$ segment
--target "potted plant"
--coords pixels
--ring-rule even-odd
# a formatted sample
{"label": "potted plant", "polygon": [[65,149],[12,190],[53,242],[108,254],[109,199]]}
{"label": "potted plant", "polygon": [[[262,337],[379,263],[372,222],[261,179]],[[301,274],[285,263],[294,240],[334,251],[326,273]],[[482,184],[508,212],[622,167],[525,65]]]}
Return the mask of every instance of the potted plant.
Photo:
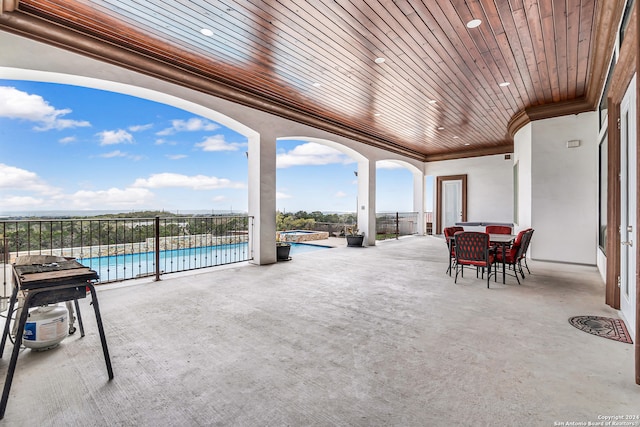
{"label": "potted plant", "polygon": [[278,235],[276,239],[276,243],[277,261],[287,261],[291,260],[290,255],[291,244],[287,242],[284,242],[280,240],[280,236]]}
{"label": "potted plant", "polygon": [[347,244],[348,247],[362,247],[364,240],[364,233],[359,233],[359,229],[349,227],[346,234]]}

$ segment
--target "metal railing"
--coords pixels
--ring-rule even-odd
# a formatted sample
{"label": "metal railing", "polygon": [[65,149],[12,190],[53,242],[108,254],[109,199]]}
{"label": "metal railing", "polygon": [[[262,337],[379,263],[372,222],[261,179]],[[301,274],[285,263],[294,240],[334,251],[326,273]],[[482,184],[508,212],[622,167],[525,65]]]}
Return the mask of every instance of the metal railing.
{"label": "metal railing", "polygon": [[253,217],[246,216],[176,217],[162,218],[68,219],[0,221],[0,259],[4,265],[3,282],[5,289],[10,278],[10,266],[18,256],[33,255],[51,255],[76,258],[79,262],[97,271],[101,283],[118,281],[154,275],[158,281],[161,274],[197,269],[245,261],[254,258],[249,250],[249,242],[253,228]]}
{"label": "metal railing", "polygon": [[376,213],[376,239],[380,240],[392,238],[397,238],[401,236],[418,234],[418,228],[419,214],[416,212],[396,212],[394,213]]}

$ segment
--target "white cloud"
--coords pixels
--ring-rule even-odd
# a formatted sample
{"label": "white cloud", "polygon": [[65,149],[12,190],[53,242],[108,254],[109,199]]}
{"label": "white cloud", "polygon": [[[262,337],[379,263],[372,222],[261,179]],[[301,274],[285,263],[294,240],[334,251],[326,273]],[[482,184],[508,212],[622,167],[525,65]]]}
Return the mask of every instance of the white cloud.
{"label": "white cloud", "polygon": [[37,198],[29,196],[6,196],[8,197],[3,197],[2,206],[4,210],[20,210],[29,209],[37,207],[40,207],[44,205],[44,200],[40,198]]}
{"label": "white cloud", "polygon": [[62,138],[58,141],[62,144],[66,144],[71,143],[76,141],[76,137],[72,136],[70,136],[68,137]]}
{"label": "white cloud", "polygon": [[405,167],[395,162],[387,160],[381,160],[376,163],[376,168],[379,169],[401,169]]}
{"label": "white cloud", "polygon": [[222,202],[227,200],[227,197],[225,196],[219,195],[221,196],[217,196],[212,199],[213,202]]}
{"label": "white cloud", "polygon": [[184,120],[171,120],[172,126],[156,133],[156,135],[161,136],[171,135],[180,132],[189,131],[187,132],[198,131],[212,131],[216,130],[220,128],[220,126],[214,123],[198,118],[192,118],[186,121]]}
{"label": "white cloud", "polygon": [[317,143],[306,143],[297,146],[289,152],[278,154],[276,160],[277,168],[287,168],[292,166],[311,165],[344,164],[355,162],[350,158],[336,149]]}
{"label": "white cloud", "polygon": [[127,188],[123,189],[113,188],[106,190],[101,190],[95,191],[81,190],[71,195],[65,197],[69,202],[70,206],[77,209],[91,208],[96,206],[100,206],[105,209],[135,208],[150,203],[154,198],[154,194],[147,189],[141,188]]}
{"label": "white cloud", "polygon": [[99,157],[106,158],[125,157],[127,156],[127,154],[119,150],[117,150],[99,155]]}
{"label": "white cloud", "polygon": [[54,129],[58,130],[79,127],[87,127],[92,125],[87,121],[80,121],[65,119],[61,118],[73,111],[69,109],[63,109],[59,110],[52,106],[39,95],[31,94],[21,91],[13,87],[4,86],[0,86],[0,117],[5,117],[13,119],[20,119],[35,122],[40,124],[33,129],[40,131],[45,131]]}
{"label": "white cloud", "polygon": [[153,126],[153,124],[146,124],[142,125],[133,125],[128,127],[128,130],[132,132],[139,132],[147,130],[152,128]]}
{"label": "white cloud", "polygon": [[55,193],[59,191],[45,182],[34,172],[0,163],[0,189],[5,189],[25,191],[32,191],[40,193]]}
{"label": "white cloud", "polygon": [[189,176],[181,174],[171,173],[152,174],[148,179],[140,178],[134,182],[133,187],[142,188],[188,188],[194,190],[206,190],[226,188],[234,188],[239,189],[247,187],[244,183],[237,182],[233,182],[227,179],[211,176],[199,175]]}
{"label": "white cloud", "polygon": [[100,139],[100,145],[112,145],[124,143],[133,143],[133,136],[129,132],[119,129],[115,131],[103,131],[98,133],[97,135]]}
{"label": "white cloud", "polygon": [[176,154],[172,155],[167,155],[165,156],[171,160],[179,160],[188,157],[187,155],[183,154]]}
{"label": "white cloud", "polygon": [[206,138],[201,142],[194,145],[203,149],[203,151],[213,152],[216,151],[237,151],[241,147],[245,145],[241,143],[229,143],[225,141],[224,135],[215,135]]}
{"label": "white cloud", "polygon": [[335,197],[339,198],[343,198],[347,196],[347,194],[345,192],[339,191],[335,194]]}
{"label": "white cloud", "polygon": [[276,198],[277,200],[286,199],[292,198],[294,196],[284,193],[280,192],[276,192]]}
{"label": "white cloud", "polygon": [[160,138],[155,141],[155,145],[175,145],[178,144],[174,141],[168,141],[162,138]]}

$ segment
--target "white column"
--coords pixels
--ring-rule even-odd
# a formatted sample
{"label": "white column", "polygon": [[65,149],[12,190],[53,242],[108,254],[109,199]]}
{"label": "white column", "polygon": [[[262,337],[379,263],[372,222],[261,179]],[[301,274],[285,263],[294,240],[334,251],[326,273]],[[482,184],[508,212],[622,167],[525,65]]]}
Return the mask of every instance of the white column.
{"label": "white column", "polygon": [[357,217],[358,227],[360,231],[365,233],[365,245],[375,245],[376,231],[375,205],[376,183],[376,172],[375,161],[364,160],[358,162],[358,208]]}
{"label": "white column", "polygon": [[255,136],[249,138],[248,161],[248,215],[254,218],[254,225],[250,239],[251,245],[249,249],[253,257],[252,263],[260,265],[276,263],[276,248],[275,244],[276,228],[275,214],[276,210],[276,136],[261,132],[259,137]]}
{"label": "white column", "polygon": [[425,206],[425,176],[423,172],[413,172],[413,211],[418,213],[417,224],[417,231],[418,235],[426,235]]}

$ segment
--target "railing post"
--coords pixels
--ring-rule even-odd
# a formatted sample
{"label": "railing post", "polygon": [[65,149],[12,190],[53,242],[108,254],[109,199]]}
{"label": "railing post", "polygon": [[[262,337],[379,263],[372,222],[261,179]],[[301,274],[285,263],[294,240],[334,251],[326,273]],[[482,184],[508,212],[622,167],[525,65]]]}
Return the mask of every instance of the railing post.
{"label": "railing post", "polygon": [[154,246],[155,258],[155,281],[160,281],[160,223],[160,217],[156,215],[155,220],[155,230],[154,234],[155,242]]}
{"label": "railing post", "polygon": [[396,239],[400,238],[399,237],[399,214],[400,213],[396,212],[396,219],[395,223],[396,227],[395,233],[396,235]]}

